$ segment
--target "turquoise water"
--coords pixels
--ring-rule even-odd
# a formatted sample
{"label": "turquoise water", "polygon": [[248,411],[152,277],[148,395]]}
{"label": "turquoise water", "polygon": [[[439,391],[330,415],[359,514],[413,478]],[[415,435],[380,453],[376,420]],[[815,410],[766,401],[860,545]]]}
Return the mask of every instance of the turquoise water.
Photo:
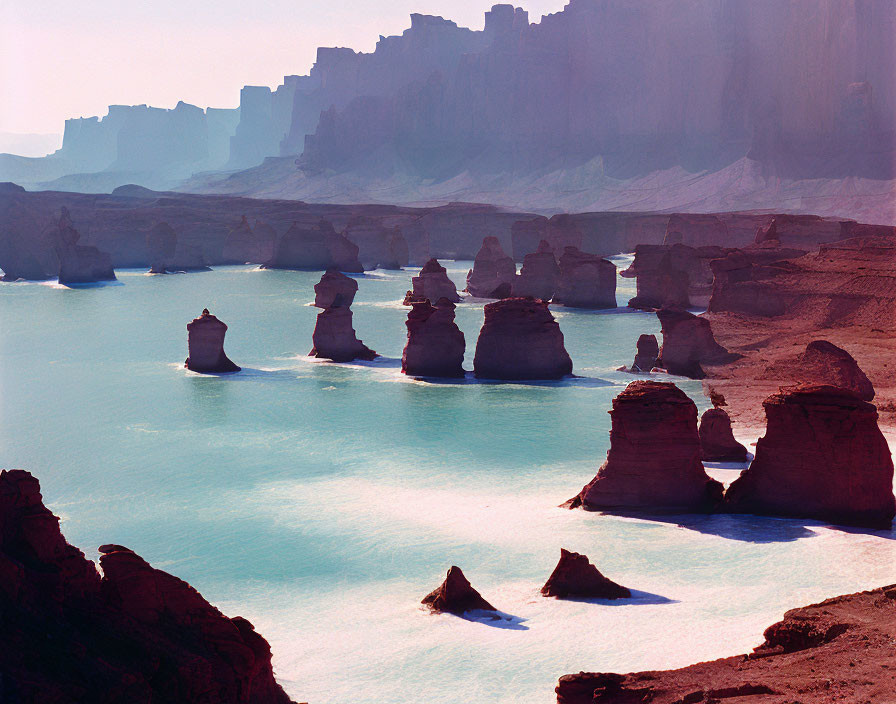
{"label": "turquoise water", "polygon": [[[632,360],[638,335],[659,330],[654,315],[623,310],[610,312],[555,311],[580,379],[548,384],[434,384],[409,380],[399,373],[406,309],[400,303],[413,272],[374,272],[362,277],[354,308],[358,337],[385,357],[370,364],[336,365],[307,359],[317,309],[309,306],[319,274],[224,267],[209,273],[167,276],[119,271],[120,284],[84,289],[21,283],[0,285],[0,467],[23,467],[36,473],[68,539],[95,560],[100,543],[124,543],[158,566],[189,581],[228,615],[246,615],[272,644],[276,674],[296,701],[327,703],[552,702],[557,677],[567,672],[671,667],[744,651],[760,643],[762,630],[790,608],[826,597],[896,581],[896,550],[888,533],[857,534],[806,522],[745,517],[676,517],[652,520],[605,516],[556,508],[592,478],[607,451],[610,401],[632,377],[612,370]],[[587,553],[606,575],[637,591],[635,600],[620,603],[560,602],[537,595],[563,547]],[[418,601],[439,584],[450,564],[458,564],[485,597],[514,619],[493,624],[427,614]],[[208,378],[185,371],[186,323],[205,307],[229,324],[226,352],[245,372]],[[467,338],[469,369],[483,302],[459,304],[457,319]],[[446,262],[453,281],[462,283],[469,262]],[[681,386],[705,409],[699,383],[682,380]],[[633,281],[620,279],[619,302],[631,297]],[[737,471],[713,468],[713,475],[729,482]]]}

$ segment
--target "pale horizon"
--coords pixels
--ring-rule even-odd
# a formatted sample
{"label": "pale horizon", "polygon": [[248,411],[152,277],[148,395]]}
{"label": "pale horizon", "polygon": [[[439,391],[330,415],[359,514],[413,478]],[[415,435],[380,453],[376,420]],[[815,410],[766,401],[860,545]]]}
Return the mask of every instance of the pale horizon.
{"label": "pale horizon", "polygon": [[[38,6],[23,0],[11,0],[0,9],[0,85],[6,106],[0,117],[0,132],[23,134],[62,134],[65,119],[106,115],[109,105],[145,104],[172,109],[180,100],[202,107],[233,108],[239,105],[239,90],[245,85],[278,86],[286,75],[308,74],[319,46],[340,46],[366,52],[372,51],[380,36],[398,35],[410,26],[410,13],[439,15],[470,29],[482,30],[485,12],[496,3],[492,0],[453,2],[446,0],[398,0],[387,7],[373,0],[333,3],[329,7],[307,0],[268,0],[249,11],[237,0],[202,0],[181,4],[166,0],[144,7],[125,6],[106,0],[71,5],[60,0],[47,0]],[[533,22],[564,7],[567,0],[534,0],[522,4]]]}

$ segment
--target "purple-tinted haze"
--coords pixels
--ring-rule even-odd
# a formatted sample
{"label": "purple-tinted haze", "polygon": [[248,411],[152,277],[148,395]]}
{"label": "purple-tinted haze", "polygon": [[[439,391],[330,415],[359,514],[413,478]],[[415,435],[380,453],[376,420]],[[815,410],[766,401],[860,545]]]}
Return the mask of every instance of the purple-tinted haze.
{"label": "purple-tinted haze", "polygon": [[[371,52],[379,35],[401,34],[412,12],[442,15],[468,27],[481,28],[484,11],[492,4],[487,0],[336,0],[261,0],[249,4],[241,0],[155,0],[139,3],[104,0],[69,1],[65,0],[6,0],[0,4],[0,93],[3,97],[0,131],[26,133],[61,132],[65,118],[106,114],[108,104],[147,104],[171,109],[180,100],[204,107],[236,107],[242,85],[279,85],[284,75],[308,73],[318,46],[344,46]],[[525,4],[533,18],[562,9],[565,0],[533,0]]]}

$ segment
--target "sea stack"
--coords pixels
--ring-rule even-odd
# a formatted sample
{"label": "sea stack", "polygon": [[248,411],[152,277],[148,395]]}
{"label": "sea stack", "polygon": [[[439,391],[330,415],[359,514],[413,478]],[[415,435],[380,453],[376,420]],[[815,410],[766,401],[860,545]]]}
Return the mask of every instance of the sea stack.
{"label": "sea stack", "polygon": [[177,246],[177,235],[167,222],[159,222],[147,233],[146,243],[150,261],[150,274],[166,274],[173,261]]}
{"label": "sea stack", "polygon": [[699,428],[699,436],[703,461],[716,462],[732,462],[743,463],[747,461],[747,449],[734,438],[729,415],[722,408],[713,408],[705,411],[701,417]]}
{"label": "sea stack", "polygon": [[454,283],[448,278],[447,271],[435,258],[430,258],[423,267],[419,275],[412,278],[412,284],[411,301],[427,299],[431,302],[444,298],[453,303],[460,302],[461,298],[458,294]]}
{"label": "sea stack", "polygon": [[370,361],[376,358],[377,354],[365,346],[357,337],[352,325],[352,311],[345,303],[341,295],[337,294],[331,306],[318,314],[315,328],[313,334],[313,347],[308,356],[329,359],[335,362],[348,362],[358,359]]}
{"label": "sea stack", "polygon": [[610,599],[631,598],[630,590],[608,579],[592,564],[585,555],[561,549],[561,557],[555,569],[541,590],[542,595],[550,597],[565,598],[587,598]]}
{"label": "sea stack", "polygon": [[363,268],[358,258],[358,247],[336,231],[329,221],[322,219],[314,226],[301,226],[295,221],[279,241],[274,256],[263,268],[275,269],[312,270],[325,270],[333,268],[343,272],[362,273]]}
{"label": "sea stack", "polygon": [[783,389],[763,402],[767,419],[766,434],[757,442],[754,461],[728,489],[725,498],[725,509],[735,512],[817,519],[838,524],[863,526],[882,529],[890,528],[896,509],[893,492],[894,467],[887,443],[878,426],[877,408],[848,390],[826,385],[805,385]]}
{"label": "sea stack", "polygon": [[232,362],[226,355],[223,348],[227,325],[210,313],[208,309],[204,309],[199,317],[187,324],[188,336],[188,357],[185,362],[185,367],[195,372],[204,373],[221,373],[238,372],[241,368]]}
{"label": "sea stack", "polygon": [[516,277],[513,286],[513,296],[518,297],[529,297],[545,301],[549,301],[554,294],[560,272],[560,268],[557,262],[550,244],[545,240],[541,240],[536,252],[525,255],[520,272]]}
{"label": "sea stack", "polygon": [[580,506],[588,510],[638,509],[710,512],[722,499],[723,485],[710,478],[703,469],[697,426],[697,407],[675,384],[640,380],[631,383],[613,400],[611,414],[610,448],[606,459],[595,477],[569,505],[573,508]]}
{"label": "sea stack", "polygon": [[443,584],[425,597],[421,603],[428,606],[434,613],[449,613],[460,616],[469,611],[481,610],[490,611],[497,611],[471,585],[459,567],[453,565],[449,570]]}
{"label": "sea stack", "polygon": [[554,303],[570,307],[597,309],[616,308],[616,268],[613,263],[596,255],[582,252],[575,247],[566,246],[559,262],[559,276],[553,300]]}
{"label": "sea stack", "polygon": [[153,567],[128,548],[112,544],[100,547],[103,577],[79,549],[67,543],[59,528],[59,520],[43,504],[38,480],[24,470],[4,470],[0,472],[0,590],[3,614],[0,620],[0,639],[3,643],[1,700],[25,702],[236,702],[248,704],[290,704],[290,700],[273,678],[270,646],[245,618],[227,618],[186,582]]}
{"label": "sea stack", "polygon": [[482,245],[474,260],[474,267],[467,275],[466,291],[476,298],[506,298],[512,295],[512,289],[516,273],[515,262],[504,251],[497,237],[488,236],[483,239]]}
{"label": "sea stack", "polygon": [[222,263],[229,264],[242,264],[246,263],[263,264],[270,262],[274,257],[278,240],[276,232],[273,228],[257,220],[255,230],[252,229],[245,215],[241,219],[240,223],[227,234],[221,256]]}
{"label": "sea stack", "polygon": [[74,228],[67,208],[62,207],[60,217],[51,236],[56,246],[56,250],[59,260],[59,283],[64,285],[92,283],[117,280],[111,262],[111,256],[95,247],[78,244],[80,237],[79,232]]}
{"label": "sea stack", "polygon": [[387,228],[379,218],[362,215],[356,215],[349,220],[343,234],[348,240],[358,246],[359,250],[358,258],[365,269],[374,269],[379,268],[397,270],[408,265],[408,245],[399,227]]}
{"label": "sea stack", "polygon": [[635,358],[629,371],[636,373],[647,373],[657,366],[657,361],[659,354],[659,347],[657,341],[656,336],[652,334],[643,334],[639,336],[637,343],[637,352]]}
{"label": "sea stack", "polygon": [[484,310],[484,322],[478,337],[474,360],[474,371],[477,378],[508,380],[544,380],[559,379],[572,373],[572,361],[565,348],[563,334],[545,302],[526,298],[512,298],[487,304]]}
{"label": "sea stack", "polygon": [[328,269],[322,276],[321,280],[314,286],[315,296],[314,306],[326,309],[332,305],[337,295],[342,295],[343,306],[351,306],[358,289],[357,281],[335,269]]}
{"label": "sea stack", "polygon": [[414,303],[407,320],[408,340],[402,355],[402,372],[412,376],[452,378],[462,378],[465,374],[463,367],[465,348],[465,336],[455,323],[455,304],[445,298],[440,298],[433,307],[427,299]]}
{"label": "sea stack", "polygon": [[689,289],[690,285],[690,277],[686,269],[676,266],[671,250],[661,256],[659,262],[653,267],[637,270],[637,295],[628,302],[628,307],[645,310],[653,310],[664,308],[684,310],[690,307]]}
{"label": "sea stack", "polygon": [[657,365],[672,374],[698,379],[705,378],[702,364],[725,364],[736,357],[715,341],[709,319],[696,316],[686,311],[666,309],[659,309],[656,313],[662,327],[663,344],[660,349]]}

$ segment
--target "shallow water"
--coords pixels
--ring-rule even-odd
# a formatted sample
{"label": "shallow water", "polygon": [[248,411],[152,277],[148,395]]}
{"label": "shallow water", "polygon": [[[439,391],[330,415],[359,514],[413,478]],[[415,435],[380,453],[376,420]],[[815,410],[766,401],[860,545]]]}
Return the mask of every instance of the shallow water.
{"label": "shallow water", "polygon": [[[406,309],[400,304],[412,272],[375,272],[360,277],[354,311],[358,337],[384,357],[370,364],[338,365],[307,359],[317,309],[309,306],[319,274],[223,267],[213,272],[165,276],[119,271],[121,285],[74,289],[26,283],[0,284],[0,465],[34,471],[68,539],[96,559],[96,546],[109,542],[127,545],[158,566],[186,579],[229,615],[246,615],[273,646],[276,673],[294,699],[316,703],[551,702],[557,677],[567,672],[671,667],[744,651],[760,643],[762,630],[791,607],[896,580],[896,550],[889,533],[848,532],[808,522],[764,518],[676,516],[647,520],[568,511],[556,507],[590,480],[607,452],[610,401],[632,377],[612,370],[633,360],[637,336],[660,328],[653,313],[555,310],[579,379],[543,384],[427,383],[399,374]],[[637,591],[635,599],[613,603],[564,602],[540,597],[538,591],[555,564],[561,547],[586,553],[607,576]],[[513,620],[483,622],[427,614],[418,603],[457,563],[485,597]],[[225,349],[243,373],[208,377],[186,372],[186,323],[206,306],[230,326]],[[467,338],[469,369],[484,302],[459,304],[456,317]],[[678,380],[703,410],[707,405],[697,382]],[[446,263],[453,281],[461,285],[469,262]],[[633,295],[633,281],[620,278],[619,303]],[[738,470],[715,468],[710,473],[729,482]]]}

